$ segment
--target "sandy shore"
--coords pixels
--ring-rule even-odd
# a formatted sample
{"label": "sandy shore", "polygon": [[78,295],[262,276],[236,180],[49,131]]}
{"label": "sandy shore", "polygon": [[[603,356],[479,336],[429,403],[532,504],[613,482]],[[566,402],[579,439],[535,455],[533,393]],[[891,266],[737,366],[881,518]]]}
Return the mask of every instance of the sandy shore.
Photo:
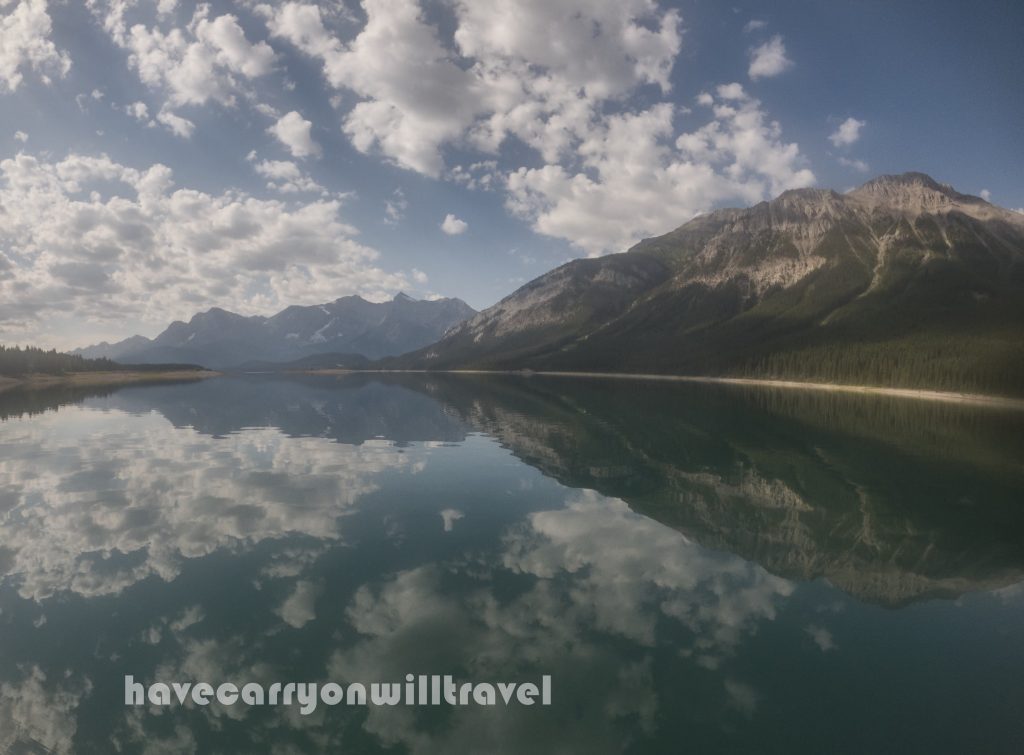
{"label": "sandy shore", "polygon": [[289,370],[279,374],[295,374],[297,373],[311,375],[346,375],[361,371],[344,368],[316,368],[318,369],[300,370]]}
{"label": "sandy shore", "polygon": [[169,370],[171,371],[109,372],[86,372],[70,373],[62,375],[34,374],[16,377],[0,376],[0,391],[16,387],[41,388],[56,386],[99,386],[168,381],[192,381],[217,376],[218,372],[202,370]]}
{"label": "sandy shore", "polygon": [[[764,379],[668,375],[662,374],[556,371],[528,371],[449,370],[435,372],[449,372],[455,374],[491,374],[550,377],[589,378],[720,384],[831,392],[894,397],[1024,411],[1024,399],[971,393],[838,384]],[[375,372],[431,372],[424,370],[381,370]],[[323,371],[322,374],[342,374]]]}

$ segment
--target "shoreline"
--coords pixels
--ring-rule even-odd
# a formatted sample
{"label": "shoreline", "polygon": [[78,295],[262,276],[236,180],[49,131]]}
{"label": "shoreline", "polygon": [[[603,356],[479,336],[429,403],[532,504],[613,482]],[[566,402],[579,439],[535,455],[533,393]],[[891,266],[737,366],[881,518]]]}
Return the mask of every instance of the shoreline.
{"label": "shoreline", "polygon": [[221,373],[209,370],[169,370],[171,371],[79,372],[56,375],[38,373],[15,377],[0,375],[0,391],[21,388],[35,389],[62,386],[111,386],[164,381],[186,382],[219,376]]}
{"label": "shoreline", "polygon": [[651,373],[584,372],[562,371],[496,370],[356,370],[325,369],[309,371],[309,374],[334,375],[365,373],[422,373],[496,375],[514,375],[524,377],[556,377],[608,379],[717,384],[829,392],[891,397],[1024,411],[1024,398],[1019,398],[962,392],[876,386],[868,386],[769,379],[671,375]]}
{"label": "shoreline", "polygon": [[[289,371],[285,374],[331,375],[338,376],[358,374],[447,374],[604,379],[713,384],[879,396],[1024,411],[1024,398],[951,391],[811,382],[787,380],[658,374],[580,371],[490,370],[366,370],[343,368],[319,368],[321,369]],[[62,375],[35,374],[18,377],[0,376],[0,392],[18,388],[36,389],[60,386],[113,386],[165,381],[188,382],[222,376],[221,372],[210,370],[170,371],[81,372]]]}

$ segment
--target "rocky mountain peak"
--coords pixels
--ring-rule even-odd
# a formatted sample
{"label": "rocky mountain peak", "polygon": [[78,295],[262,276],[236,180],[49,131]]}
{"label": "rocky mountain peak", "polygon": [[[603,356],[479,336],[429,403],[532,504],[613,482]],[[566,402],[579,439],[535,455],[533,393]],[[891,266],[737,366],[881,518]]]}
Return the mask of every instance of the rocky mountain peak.
{"label": "rocky mountain peak", "polygon": [[[974,386],[1019,393],[1020,340],[1006,336],[1024,316],[1024,216],[955,190],[922,173],[882,176],[845,195],[824,189],[797,189],[747,208],[726,208],[704,214],[662,236],[644,240],[624,254],[572,261],[534,280],[448,334],[441,341],[405,358],[402,364],[435,369],[520,369],[762,375],[962,388],[967,373]],[[917,359],[911,375],[901,355],[907,353]]]}
{"label": "rocky mountain peak", "polygon": [[960,193],[947,184],[940,183],[927,174],[915,172],[893,175],[884,175],[869,181],[853,191],[847,196],[873,206],[882,206],[887,208],[915,214],[944,211],[955,206],[982,204],[985,200]]}

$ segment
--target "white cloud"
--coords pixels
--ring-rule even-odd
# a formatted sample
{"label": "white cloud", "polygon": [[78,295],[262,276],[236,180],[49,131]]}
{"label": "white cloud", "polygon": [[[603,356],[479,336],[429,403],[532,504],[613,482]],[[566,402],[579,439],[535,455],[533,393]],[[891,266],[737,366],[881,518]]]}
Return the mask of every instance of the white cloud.
{"label": "white cloud", "polygon": [[17,141],[22,143],[26,143],[29,139],[29,135],[23,131],[19,130],[14,133],[13,138]]}
{"label": "white cloud", "polygon": [[323,187],[303,172],[297,164],[291,161],[263,160],[253,164],[254,170],[268,180],[267,187],[273,190],[285,193],[314,192],[326,192]]}
{"label": "white cloud", "polygon": [[[667,89],[670,70],[680,44],[677,13],[659,12],[653,0],[580,0],[477,3],[455,0],[454,48],[445,47],[435,27],[427,23],[416,0],[364,0],[367,24],[352,42],[345,43],[326,28],[319,7],[293,1],[272,12],[268,21],[271,31],[322,62],[326,79],[335,88],[351,90],[363,99],[346,114],[343,128],[359,151],[377,150],[399,165],[434,177],[443,174],[442,146],[466,140],[479,148],[494,151],[509,136],[517,136],[552,161],[583,136],[602,101],[627,96],[638,84],[651,83]],[[559,29],[559,45],[550,45],[550,29]]]}
{"label": "white cloud", "polygon": [[311,135],[312,122],[304,119],[297,111],[291,111],[282,117],[267,130],[277,138],[289,151],[295,157],[302,158],[319,155],[321,151],[320,147],[313,139]]}
{"label": "white cloud", "polygon": [[276,12],[269,25],[272,32],[292,42],[304,52],[322,60],[326,78],[333,87],[352,89],[364,98],[346,116],[343,128],[359,151],[367,152],[377,147],[398,164],[426,174],[438,175],[442,163],[438,151],[440,144],[457,137],[471,122],[477,106],[474,97],[467,97],[472,85],[471,76],[455,65],[441,45],[433,28],[422,22],[418,6],[411,0],[368,0],[364,4],[368,21],[361,33],[346,46],[324,28],[318,6],[288,2]]}
{"label": "white cloud", "polygon": [[[453,0],[454,28],[450,38],[427,20],[417,0],[363,0],[367,20],[355,37],[347,40],[318,6],[299,1],[262,9],[272,35],[285,39],[321,63],[326,81],[336,89],[354,93],[358,100],[343,116],[343,128],[357,149],[380,154],[403,167],[477,188],[505,187],[510,210],[531,222],[535,231],[567,239],[590,254],[618,251],[645,234],[660,233],[723,201],[757,201],[781,190],[814,183],[797,146],[781,142],[781,130],[736,83],[698,97],[698,103],[714,108],[714,121],[705,128],[676,138],[673,106],[665,102],[633,113],[620,107],[644,85],[668,92],[671,72],[681,46],[680,16],[651,0],[479,1]],[[493,159],[446,167],[445,152],[449,145],[494,154],[511,138],[531,148],[544,163],[523,159],[518,170],[499,169]],[[752,51],[751,76],[773,76],[791,66],[780,36]],[[559,29],[557,46],[550,43],[550,29]]]}
{"label": "white cloud", "polygon": [[[721,201],[758,201],[785,189],[814,182],[796,144],[781,142],[780,129],[736,83],[719,88],[717,96],[702,93],[697,102],[714,107],[715,121],[704,129],[676,138],[673,106],[665,102],[638,112],[614,113],[615,106],[647,84],[668,92],[672,69],[681,45],[680,18],[677,11],[660,9],[652,0],[582,0],[485,3],[453,0],[455,27],[451,44],[425,17],[417,0],[365,0],[366,24],[350,41],[330,29],[331,20],[315,5],[295,1],[264,10],[271,35],[285,39],[321,63],[329,85],[355,94],[359,99],[343,117],[343,129],[361,152],[379,152],[399,166],[477,187],[506,186],[508,206],[543,234],[564,238],[590,253],[621,250],[645,234],[661,233]],[[545,164],[501,172],[488,159],[445,169],[444,150],[449,144],[493,154],[512,136],[538,154]],[[752,77],[774,76],[792,65],[779,36],[752,52]],[[550,29],[559,29],[558,45],[550,44]]]}
{"label": "white cloud", "polygon": [[491,190],[496,188],[503,182],[503,177],[498,168],[497,160],[482,160],[466,166],[460,164],[453,167],[445,177],[472,190]]}
{"label": "white cloud", "polygon": [[389,199],[385,203],[385,222],[390,225],[396,225],[404,216],[405,211],[408,207],[408,202],[401,188],[396,188]]}
{"label": "white cloud", "polygon": [[841,156],[837,159],[841,166],[847,167],[862,173],[868,173],[871,167],[864,161],[860,159],[854,159]]}
{"label": "white cloud", "polygon": [[726,200],[752,203],[790,188],[809,186],[816,181],[795,144],[782,142],[780,125],[767,119],[758,100],[749,97],[737,83],[719,87],[712,106],[713,120],[696,131],[678,136],[674,141],[672,105],[661,103],[643,112],[610,116],[580,148],[583,169],[574,173],[554,164],[534,169],[522,168],[508,177],[510,210],[531,221],[536,232],[569,240],[591,255],[624,250],[644,236],[663,233]]}
{"label": "white cloud", "polygon": [[193,122],[186,118],[179,116],[165,108],[157,114],[156,120],[168,128],[172,133],[181,138],[188,139],[192,136],[195,126]]}
{"label": "white cloud", "polygon": [[981,189],[980,194],[981,198],[989,202],[991,198],[991,192],[987,189]]}
{"label": "white cloud", "polygon": [[859,140],[861,134],[861,130],[866,126],[866,122],[849,116],[828,138],[834,146],[839,147],[848,146],[853,144]]}
{"label": "white cloud", "polygon": [[148,106],[143,102],[139,101],[126,106],[126,112],[137,120],[144,121],[149,121],[149,115]]}
{"label": "white cloud", "polygon": [[793,67],[793,62],[786,57],[786,49],[781,35],[775,35],[767,42],[751,50],[750,55],[751,61],[748,70],[748,74],[752,80],[777,76]]}
{"label": "white cloud", "polygon": [[[507,205],[539,232],[567,239],[589,253],[617,251],[645,234],[662,232],[722,201],[756,201],[780,190],[814,182],[796,145],[781,142],[781,130],[736,83],[697,97],[698,103],[712,108],[714,120],[703,129],[680,136],[672,118],[683,110],[666,103],[645,106],[646,95],[669,92],[673,67],[682,44],[681,16],[651,0],[497,0],[487,3],[451,0],[453,27],[435,23],[416,0],[362,0],[365,22],[338,9],[301,1],[253,7],[265,19],[271,37],[286,40],[321,65],[326,82],[341,95],[341,127],[358,151],[376,153],[405,168],[479,189],[505,189]],[[185,47],[199,45],[218,62],[213,71],[233,73],[239,79],[262,73],[274,58],[245,70],[245,54],[214,56],[228,45],[206,29],[211,11],[199,10],[186,30],[177,30]],[[269,128],[295,158],[317,154],[321,148],[311,137],[311,123],[293,110]],[[790,65],[780,36],[752,52],[751,76],[774,75]],[[113,35],[152,37],[157,32],[136,26],[130,31],[115,6],[105,17]],[[478,151],[481,158],[445,165],[449,148]],[[183,83],[171,88],[183,103],[201,102]],[[401,209],[394,201],[385,210],[388,222],[394,222]],[[236,33],[232,38],[243,52],[254,45]],[[497,164],[498,156],[521,155],[513,165]],[[502,150],[509,140],[529,149]],[[557,46],[549,43],[552,28],[559,29]],[[158,73],[150,77],[159,82],[168,78]]]}
{"label": "white cloud", "polygon": [[272,200],[257,199],[235,190],[216,195],[174,186],[170,169],[158,163],[140,171],[101,157],[72,154],[56,163],[21,153],[0,163],[0,317],[0,338],[19,342],[26,332],[45,338],[53,314],[71,315],[83,321],[120,322],[129,317],[162,325],[173,318],[188,319],[195,311],[213,304],[245,313],[276,311],[290,304],[313,304],[355,292],[378,300],[410,285],[406,275],[385,272],[376,266],[377,252],[355,241],[356,230],[340,218],[340,199],[323,199],[295,206]]}
{"label": "white cloud", "polygon": [[743,33],[750,33],[767,27],[767,22],[759,19],[752,19],[745,24],[743,28]]}
{"label": "white cloud", "polygon": [[24,79],[23,69],[30,69],[38,73],[45,84],[50,82],[50,76],[64,77],[71,68],[72,62],[67,52],[59,50],[50,38],[52,23],[48,13],[46,0],[16,0],[12,9],[10,0],[1,0],[0,10],[0,92],[17,90]]}
{"label": "white cloud", "polygon": [[465,232],[468,228],[468,224],[454,215],[449,213],[446,216],[440,226],[442,231],[446,234],[451,235],[459,235]]}
{"label": "white cloud", "polygon": [[[128,64],[149,88],[166,93],[168,106],[175,108],[187,105],[203,105],[210,101],[232,106],[245,81],[267,75],[273,68],[275,57],[273,50],[266,42],[249,42],[235,15],[227,14],[211,18],[210,6],[204,3],[198,6],[189,23],[184,27],[172,27],[168,31],[138,23],[129,26],[124,16],[133,4],[117,0],[90,0],[89,4],[114,42],[129,53]],[[163,3],[159,9],[161,17],[166,16],[173,7]]]}

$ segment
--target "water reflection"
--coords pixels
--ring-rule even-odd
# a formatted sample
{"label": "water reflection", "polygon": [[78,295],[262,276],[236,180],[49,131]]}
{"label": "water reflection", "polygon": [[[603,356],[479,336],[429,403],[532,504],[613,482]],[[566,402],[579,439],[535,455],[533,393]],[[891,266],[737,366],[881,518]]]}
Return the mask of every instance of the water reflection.
{"label": "water reflection", "polygon": [[[220,379],[197,384],[127,388],[99,395],[0,394],[0,586],[0,752],[226,752],[619,752],[736,751],[1015,751],[1021,740],[1024,598],[1024,519],[1020,417],[901,402],[673,386],[514,378],[354,376],[348,378]],[[552,708],[321,708],[309,718],[295,710],[213,706],[160,711],[122,707],[122,679],[363,682],[401,679],[407,673],[440,673],[478,680],[554,676],[557,694]]]}

